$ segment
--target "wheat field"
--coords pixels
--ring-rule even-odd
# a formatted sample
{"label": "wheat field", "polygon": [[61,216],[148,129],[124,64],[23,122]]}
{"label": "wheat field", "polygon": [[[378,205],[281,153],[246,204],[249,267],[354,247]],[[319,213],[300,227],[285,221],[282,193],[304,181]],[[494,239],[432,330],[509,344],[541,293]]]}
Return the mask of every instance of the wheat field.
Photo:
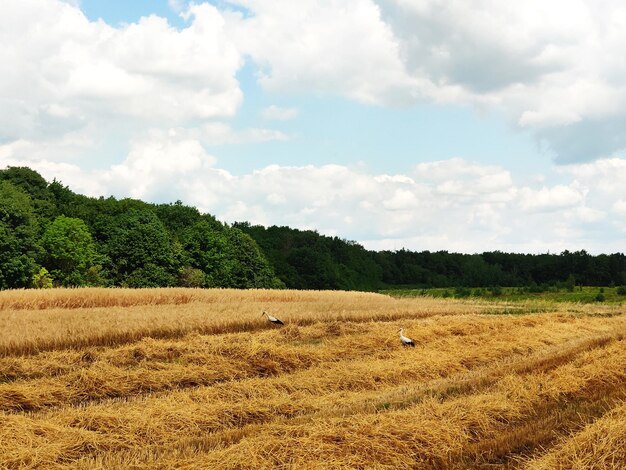
{"label": "wheat field", "polygon": [[[149,290],[101,289],[0,292],[0,468],[224,468],[228,469],[405,468],[480,468],[577,469],[626,467],[626,317],[621,306],[538,303],[501,303],[424,298],[398,299],[371,293],[302,291],[158,289]],[[400,327],[416,342],[416,348],[403,348],[397,335]],[[275,326],[260,316],[264,309],[284,321],[285,326]]]}

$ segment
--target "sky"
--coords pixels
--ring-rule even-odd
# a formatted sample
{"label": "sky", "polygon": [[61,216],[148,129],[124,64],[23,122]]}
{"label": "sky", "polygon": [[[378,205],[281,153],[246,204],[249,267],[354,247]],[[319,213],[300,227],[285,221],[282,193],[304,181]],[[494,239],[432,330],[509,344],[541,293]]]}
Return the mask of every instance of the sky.
{"label": "sky", "polygon": [[495,250],[537,253],[584,249],[592,253],[624,252],[626,235],[626,14],[626,4],[618,0],[528,0],[520,3],[495,0],[202,0],[3,0],[0,21],[0,166],[28,166],[84,195],[140,198],[152,202],[182,201],[229,223],[237,221],[310,229],[358,242],[370,249],[444,250],[471,253]]}

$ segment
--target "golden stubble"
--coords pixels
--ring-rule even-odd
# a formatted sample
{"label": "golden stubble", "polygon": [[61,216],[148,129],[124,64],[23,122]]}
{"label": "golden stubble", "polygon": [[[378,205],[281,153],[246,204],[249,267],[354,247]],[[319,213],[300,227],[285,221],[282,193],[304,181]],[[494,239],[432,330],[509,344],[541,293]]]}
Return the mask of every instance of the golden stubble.
{"label": "golden stubble", "polygon": [[[623,342],[626,323],[619,306],[531,303],[514,304],[422,298],[400,300],[372,293],[251,290],[145,289],[72,289],[45,291],[1,291],[0,295],[0,467],[17,468],[470,468],[475,467],[584,468],[599,461],[597,468],[619,468],[623,461],[626,346]],[[397,333],[400,326],[416,343],[416,348],[402,348]],[[264,309],[287,323],[277,328],[260,316]]]}

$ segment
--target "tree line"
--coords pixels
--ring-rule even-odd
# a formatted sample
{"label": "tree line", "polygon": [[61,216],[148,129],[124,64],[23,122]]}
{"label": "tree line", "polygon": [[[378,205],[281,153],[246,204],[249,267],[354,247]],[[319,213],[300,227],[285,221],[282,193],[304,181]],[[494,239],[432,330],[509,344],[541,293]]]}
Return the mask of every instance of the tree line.
{"label": "tree line", "polygon": [[165,286],[371,290],[398,286],[435,287],[540,286],[562,283],[601,286],[626,284],[626,258],[623,253],[593,256],[585,251],[530,255],[495,251],[478,254],[402,250],[396,251],[369,251],[357,243],[336,237],[323,236],[315,231],[274,226],[265,227],[244,222],[228,225],[179,202],[171,204],[152,204],[133,199],[91,198],[75,193],[58,181],[48,182],[35,171],[24,167],[11,167],[0,171],[0,289],[60,286],[104,286],[159,287]]}
{"label": "tree line", "polygon": [[446,251],[432,252],[428,251],[416,252],[403,249],[396,251],[368,251],[359,244],[335,237],[323,236],[314,231],[303,231],[287,227],[264,227],[243,222],[234,225],[255,239],[286,286],[292,288],[344,289],[368,290],[405,286],[422,288],[439,287],[544,286],[562,284],[565,288],[573,284],[595,286],[626,285],[626,256],[622,253],[594,256],[583,250],[574,252],[566,251],[559,254],[521,254],[496,251],[477,254],[450,253]]}
{"label": "tree line", "polygon": [[182,286],[193,287],[277,288],[284,286],[252,238],[238,229],[219,222],[212,216],[177,202],[173,204],[151,204],[132,199],[92,198],[74,193],[56,180],[49,184],[36,172],[28,168],[11,167],[0,171],[0,289],[60,286],[107,286],[152,287]]}

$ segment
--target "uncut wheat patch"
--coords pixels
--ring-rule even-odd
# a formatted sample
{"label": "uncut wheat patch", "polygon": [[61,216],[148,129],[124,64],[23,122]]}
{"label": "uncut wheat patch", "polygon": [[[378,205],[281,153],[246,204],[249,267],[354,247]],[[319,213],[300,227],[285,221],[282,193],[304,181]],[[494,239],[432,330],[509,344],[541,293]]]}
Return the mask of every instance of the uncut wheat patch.
{"label": "uncut wheat patch", "polygon": [[[320,306],[340,302],[350,308],[351,304],[384,303],[393,304],[391,296],[371,292],[296,290],[240,289],[145,288],[141,289],[116,288],[59,288],[38,290],[30,289],[5,290],[0,292],[0,310],[26,310],[71,309],[106,307],[123,307],[161,305],[175,305],[200,302],[205,304],[227,302],[273,304],[314,302]],[[613,313],[620,310],[620,306],[603,304],[556,303],[542,300],[492,302],[484,302],[479,299],[458,300],[426,297],[407,299],[409,303],[451,308],[456,308],[460,305],[486,304],[494,314],[501,310],[513,312],[517,310],[522,311],[529,305],[536,311],[550,311],[559,310],[573,312],[592,312]]]}
{"label": "uncut wheat patch", "polygon": [[[369,292],[297,290],[237,289],[148,288],[140,289],[118,288],[90,288],[60,288],[40,290],[10,290],[0,291],[0,310],[36,310],[60,308],[67,309],[105,307],[125,307],[149,305],[171,305],[201,302],[206,304],[222,302],[263,303],[293,303],[314,302],[319,304],[332,303],[339,301],[347,303],[348,309],[353,302],[378,302],[390,299],[388,296]],[[427,302],[435,299],[421,299]]]}
{"label": "uncut wheat patch", "polygon": [[351,299],[361,298],[365,299],[378,297],[378,294],[363,292],[350,292],[301,290],[233,289],[156,288],[132,289],[126,288],[59,288],[42,290],[24,289],[0,291],[0,310],[38,310],[58,308],[67,309],[105,307],[126,307],[148,305],[174,305],[194,302],[213,303],[225,301],[252,302],[300,302],[310,300],[320,301],[340,297],[345,299],[347,293]]}
{"label": "uncut wheat patch", "polygon": [[[210,290],[186,289],[199,298],[184,304],[141,304],[133,306],[102,306],[33,310],[9,309],[0,311],[0,356],[31,354],[46,350],[92,346],[111,346],[136,341],[147,336],[155,338],[176,338],[192,332],[211,334],[256,330],[268,327],[267,322],[260,318],[261,311],[268,310],[290,324],[305,325],[320,321],[355,321],[392,320],[406,318],[418,318],[435,315],[482,313],[486,306],[470,302],[448,302],[436,299],[400,300],[377,294],[346,292],[331,292]],[[176,289],[147,289],[145,295],[158,295],[175,294]],[[131,297],[141,297],[142,291],[132,291]],[[65,294],[75,295],[73,290],[64,290]]]}

